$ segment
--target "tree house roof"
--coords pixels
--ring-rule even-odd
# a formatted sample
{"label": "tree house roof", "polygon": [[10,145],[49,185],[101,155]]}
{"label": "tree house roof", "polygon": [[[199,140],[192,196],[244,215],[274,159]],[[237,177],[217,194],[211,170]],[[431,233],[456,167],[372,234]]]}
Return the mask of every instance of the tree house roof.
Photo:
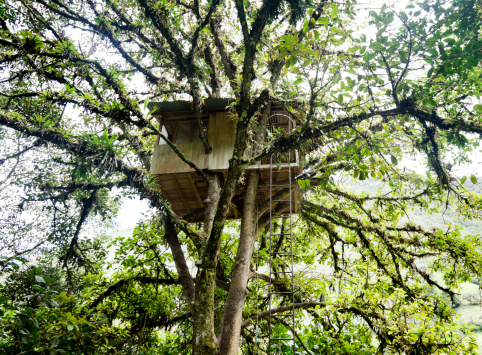
{"label": "tree house roof", "polygon": [[[192,104],[192,101],[179,100],[177,101],[153,102],[149,102],[147,106],[149,112],[156,109],[153,113],[154,116],[160,116],[163,118],[169,119],[178,116],[185,116],[187,117],[194,116],[194,112]],[[203,114],[206,115],[210,112],[223,111],[227,111],[227,107],[236,100],[232,98],[208,98],[203,100],[203,105],[201,109]],[[281,109],[281,105],[275,101],[272,101],[272,109]],[[294,106],[298,106],[300,104],[294,101],[284,103]]]}
{"label": "tree house roof", "polygon": [[[155,116],[161,116],[164,118],[169,118],[172,116],[176,116],[182,113],[186,116],[193,116],[194,114],[193,106],[191,101],[187,101],[179,100],[180,101],[158,102],[150,102],[147,107],[149,111],[152,111],[155,107],[156,111],[152,114]],[[204,114],[211,111],[226,111],[226,107],[231,103],[234,102],[234,99],[228,98],[210,98],[203,100],[202,110]]]}

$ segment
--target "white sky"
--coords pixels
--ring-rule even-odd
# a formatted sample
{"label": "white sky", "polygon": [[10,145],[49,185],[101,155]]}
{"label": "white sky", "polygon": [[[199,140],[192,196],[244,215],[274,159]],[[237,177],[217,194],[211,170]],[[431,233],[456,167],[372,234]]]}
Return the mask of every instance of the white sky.
{"label": "white sky", "polygon": [[141,219],[143,214],[148,212],[150,208],[149,207],[148,200],[141,200],[138,198],[133,199],[126,199],[121,208],[119,212],[117,217],[118,225],[118,229],[120,230],[129,228],[133,228],[140,219]]}

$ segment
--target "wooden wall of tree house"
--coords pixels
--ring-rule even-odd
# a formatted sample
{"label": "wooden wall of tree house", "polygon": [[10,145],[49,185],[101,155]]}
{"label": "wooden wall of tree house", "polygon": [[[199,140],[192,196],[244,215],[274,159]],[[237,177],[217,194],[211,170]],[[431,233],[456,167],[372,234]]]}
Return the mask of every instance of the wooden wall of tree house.
{"label": "wooden wall of tree house", "polygon": [[[207,197],[207,186],[204,180],[190,167],[180,159],[167,144],[156,144],[154,151],[150,172],[154,175],[163,195],[170,203],[175,213],[183,217],[191,215],[188,220],[192,222],[202,221],[204,205],[204,201]],[[188,143],[180,143],[176,145],[186,158],[202,169],[221,172],[225,175],[229,166],[229,159],[232,155],[235,137],[235,120],[228,117],[228,112],[223,111],[219,112],[210,112],[208,118],[208,139],[213,149],[212,154],[205,154],[201,140],[194,140]],[[247,168],[247,170],[260,170],[260,179],[255,203],[260,204],[269,199],[270,189],[270,170],[269,159],[265,160]],[[287,183],[289,177],[288,170],[289,168],[293,177],[302,171],[298,164],[297,154],[291,164],[281,164],[278,168],[284,173],[277,173],[273,184]],[[245,192],[244,185],[240,184],[233,199],[233,205],[228,215],[228,219],[239,218],[239,211],[241,210]],[[294,189],[292,199],[294,204],[292,212],[298,213],[300,204],[300,194],[298,189]],[[275,187],[271,191],[273,195],[282,188]],[[163,122],[169,122],[168,118]],[[286,197],[287,202],[290,197]]]}
{"label": "wooden wall of tree house", "polygon": [[[208,133],[208,139],[213,149],[212,153],[207,156],[204,152],[204,148],[201,141],[197,140],[187,143],[183,143],[177,144],[178,149],[184,154],[186,158],[202,169],[208,169],[212,171],[220,171],[228,169],[229,159],[233,153],[235,134],[235,123],[233,119],[228,119],[228,112],[213,112],[209,114]],[[152,174],[169,174],[195,171],[185,163],[174,153],[170,147],[164,144],[156,144],[154,151],[150,172]]]}

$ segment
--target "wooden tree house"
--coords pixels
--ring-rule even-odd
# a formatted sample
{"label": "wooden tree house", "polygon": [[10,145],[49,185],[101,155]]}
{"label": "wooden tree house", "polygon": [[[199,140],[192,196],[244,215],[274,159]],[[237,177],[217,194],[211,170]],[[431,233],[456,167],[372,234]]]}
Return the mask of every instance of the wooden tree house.
{"label": "wooden tree house", "polygon": [[[147,106],[151,112],[156,107],[154,114],[160,123],[163,134],[169,138],[187,158],[200,168],[226,175],[234,146],[236,123],[227,110],[230,99],[205,99],[202,111],[202,118],[212,150],[211,154],[205,154],[204,147],[199,137],[199,132],[191,102],[183,101],[151,103]],[[207,197],[207,184],[194,170],[179,158],[176,154],[159,136],[154,149],[150,171],[155,177],[165,198],[170,202],[173,209],[176,214],[192,222],[203,221],[204,203]],[[260,170],[260,180],[256,200],[257,205],[263,203],[283,187],[276,186],[288,182],[290,175],[293,181],[295,176],[301,172],[297,154],[293,154],[290,162],[282,158],[272,167],[268,158],[245,170]],[[269,129],[273,131],[281,128],[287,131],[293,126],[289,115],[278,106],[272,104],[269,122]],[[244,198],[245,186],[240,182],[233,200],[233,206],[229,213],[228,218],[238,218]],[[287,196],[286,201],[292,200],[292,213],[298,213],[300,206],[300,189],[294,188],[291,197]]]}

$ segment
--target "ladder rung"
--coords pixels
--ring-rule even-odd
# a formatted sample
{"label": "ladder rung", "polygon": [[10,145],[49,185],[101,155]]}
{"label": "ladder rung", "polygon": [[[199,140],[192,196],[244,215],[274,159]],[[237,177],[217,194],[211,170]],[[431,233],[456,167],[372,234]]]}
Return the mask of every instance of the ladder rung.
{"label": "ladder rung", "polygon": [[[270,177],[269,181],[270,185],[270,195],[269,199],[270,207],[276,204],[287,204],[283,211],[278,215],[270,215],[270,221],[282,219],[286,222],[288,218],[291,222],[291,217],[295,210],[293,206],[297,203],[293,200],[293,193],[295,190],[293,183],[297,184],[294,178],[293,163],[296,163],[296,153],[290,149],[287,153],[281,156],[275,155],[271,155],[268,160]],[[270,269],[269,274],[271,279],[276,276],[279,281],[290,284],[293,280],[294,275],[292,243],[293,245],[292,227],[290,222],[288,233],[270,233],[270,247],[269,253]],[[281,291],[273,292],[270,281],[268,290],[269,302],[269,308],[271,313],[271,304],[276,296],[283,297],[283,296],[294,297],[295,293],[300,291],[291,287],[292,291]],[[279,241],[283,240],[283,243],[291,243],[291,251],[282,251],[272,252],[271,249],[273,240],[271,237],[277,237]],[[269,344],[282,341],[293,342],[293,349],[294,349],[295,332],[285,334],[290,338],[285,338],[279,337],[271,338],[271,322],[270,320]],[[287,309],[285,313],[270,314],[269,317],[284,317],[284,319],[295,318],[295,310],[294,309]],[[289,188],[289,195],[284,199],[275,199],[274,192]],[[271,265],[279,265],[289,271],[271,271]],[[278,336],[285,335],[277,333]],[[272,231],[270,223],[270,232]]]}

